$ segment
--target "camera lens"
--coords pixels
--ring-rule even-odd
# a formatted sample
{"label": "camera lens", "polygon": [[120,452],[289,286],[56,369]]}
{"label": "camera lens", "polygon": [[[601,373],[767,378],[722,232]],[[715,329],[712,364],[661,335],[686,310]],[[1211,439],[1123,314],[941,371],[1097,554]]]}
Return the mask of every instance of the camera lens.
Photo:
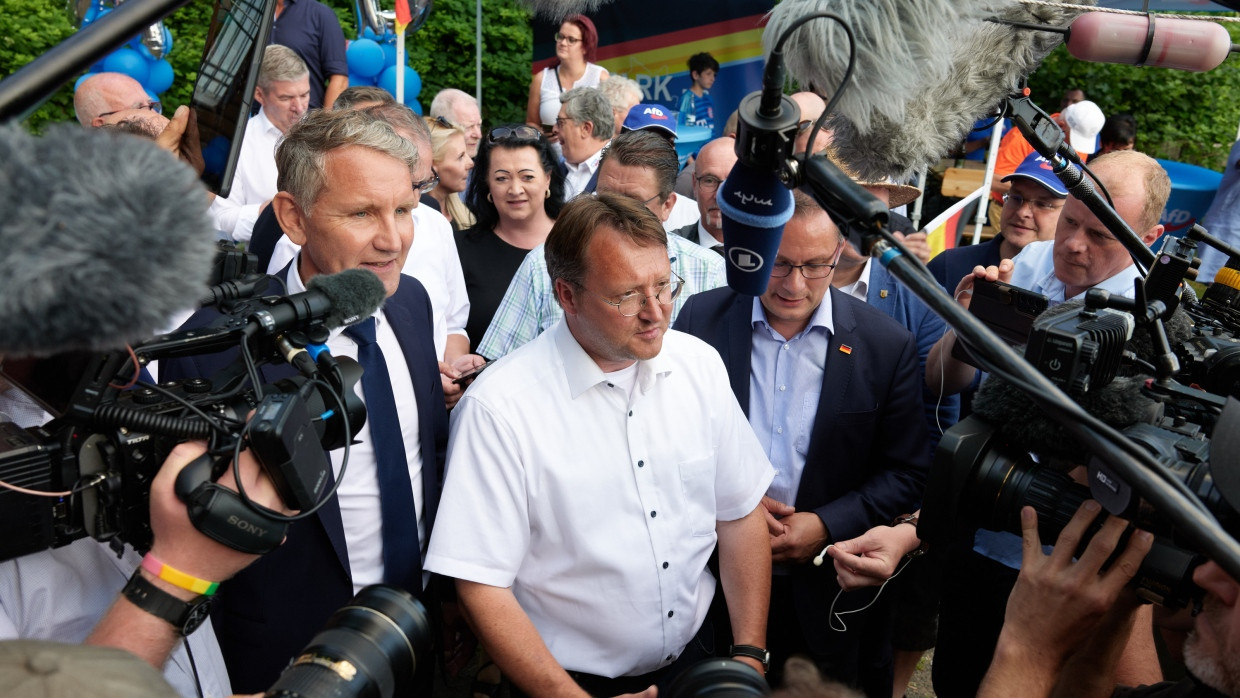
{"label": "camera lens", "polygon": [[285,698],[363,697],[386,698],[397,695],[409,695],[419,650],[424,653],[430,642],[430,629],[425,609],[413,596],[402,590],[380,585],[365,587],[347,606],[336,611],[323,628],[269,690],[267,696]]}
{"label": "camera lens", "polygon": [[764,678],[751,667],[731,659],[709,659],[695,664],[683,672],[670,686],[669,692],[670,698],[744,698],[770,695],[770,690]]}

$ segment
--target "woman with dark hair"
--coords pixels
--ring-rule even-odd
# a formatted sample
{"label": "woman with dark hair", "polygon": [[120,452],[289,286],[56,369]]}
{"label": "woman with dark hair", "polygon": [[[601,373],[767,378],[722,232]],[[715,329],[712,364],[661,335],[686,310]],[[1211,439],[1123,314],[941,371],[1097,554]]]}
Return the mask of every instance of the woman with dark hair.
{"label": "woman with dark hair", "polygon": [[494,128],[481,142],[473,176],[466,194],[466,203],[474,213],[477,221],[473,227],[456,234],[457,247],[464,274],[470,309],[466,329],[473,352],[485,333],[515,273],[529,251],[544,242],[563,204],[564,180],[548,142],[539,129],[523,124],[511,124]]}
{"label": "woman with dark hair", "polygon": [[578,14],[565,18],[555,36],[556,60],[552,65],[535,74],[531,82],[527,106],[527,124],[541,128],[552,144],[558,144],[551,132],[561,107],[558,95],[575,87],[595,87],[610,76],[605,69],[594,63],[598,40],[598,34],[594,24],[588,17]]}

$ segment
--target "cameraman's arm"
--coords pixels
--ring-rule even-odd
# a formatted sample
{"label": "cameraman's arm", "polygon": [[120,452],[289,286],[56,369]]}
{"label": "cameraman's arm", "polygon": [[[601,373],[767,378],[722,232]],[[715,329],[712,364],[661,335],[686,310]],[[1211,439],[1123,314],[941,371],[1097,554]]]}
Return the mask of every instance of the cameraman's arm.
{"label": "cameraman's arm", "polygon": [[[955,330],[951,329],[931,349],[927,357],[925,369],[926,386],[935,394],[952,395],[961,392],[971,384],[976,374],[976,368],[953,357],[952,353],[956,340]],[[972,274],[961,279],[954,294],[955,299],[965,309],[969,309],[975,279],[1009,282],[1015,265],[1011,260],[1005,259],[997,266],[975,267]]]}
{"label": "cameraman's arm", "polygon": [[[202,441],[179,444],[171,452],[152,483],[150,493],[150,514],[153,539],[151,554],[168,566],[207,581],[225,581],[254,561],[259,556],[239,552],[212,540],[195,529],[189,520],[185,506],[174,494],[175,477],[184,467],[207,451]],[[86,644],[110,646],[127,650],[160,669],[182,636],[169,623],[140,609],[122,596],[112,606],[87,639]],[[251,454],[247,450],[241,454],[240,473],[247,493],[256,503],[280,511],[286,511],[273,487]],[[191,601],[197,594],[156,578],[144,569],[139,569],[138,573],[163,590],[185,601]],[[231,466],[219,480],[219,484],[232,488],[234,477]]]}
{"label": "cameraman's arm", "polygon": [[[992,662],[979,691],[979,696],[1049,696],[1058,682],[1074,695],[1110,695],[1114,687],[1114,667],[1128,634],[1114,632],[1121,628],[1131,628],[1131,606],[1115,604],[1122,590],[1135,574],[1153,542],[1150,533],[1135,531],[1121,555],[1104,573],[1100,568],[1117,546],[1127,522],[1110,516],[1076,562],[1072,556],[1088,527],[1101,510],[1097,502],[1086,501],[1062,531],[1050,556],[1043,554],[1037,528],[1037,515],[1031,507],[1021,509],[1023,546],[1022,569],[1008,602],[1004,624]],[[1090,666],[1087,670],[1068,674],[1063,670],[1081,667],[1070,659],[1082,646],[1095,657],[1109,660],[1110,666]],[[1113,646],[1103,650],[1094,641],[1105,642],[1109,639]]]}

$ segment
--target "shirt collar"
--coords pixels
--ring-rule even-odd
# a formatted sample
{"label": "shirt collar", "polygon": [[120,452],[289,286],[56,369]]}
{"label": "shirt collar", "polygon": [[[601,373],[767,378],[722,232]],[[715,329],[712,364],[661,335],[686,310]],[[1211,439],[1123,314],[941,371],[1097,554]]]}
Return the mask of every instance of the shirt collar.
{"label": "shirt collar", "polygon": [[714,247],[723,243],[716,240],[710,232],[706,230],[699,219],[697,224],[698,230],[698,241],[700,246],[704,248],[713,250]]}
{"label": "shirt collar", "polygon": [[868,290],[871,274],[871,264],[872,258],[867,257],[865,261],[860,275],[856,281],[841,288],[839,290],[859,300],[867,301],[868,295]]}
{"label": "shirt collar", "polygon": [[277,139],[283,136],[279,129],[272,123],[266,115],[265,109],[260,106],[258,113],[253,117],[259,120],[259,124],[262,128],[262,132],[272,136]]}
{"label": "shirt collar", "polygon": [[[795,337],[786,339],[791,340],[803,335],[816,327],[823,328],[829,335],[834,333],[833,321],[832,300],[830,289],[828,289],[819,305],[815,310],[806,328]],[[754,298],[751,314],[751,323],[755,329],[761,327],[773,332],[766,318],[765,309],[761,303],[761,296]]]}
{"label": "shirt collar", "polygon": [[[564,369],[571,398],[575,399],[590,389],[607,381],[604,372],[580,345],[570,330],[566,319],[562,318],[547,332],[551,333]],[[638,361],[637,386],[642,393],[648,392],[656,377],[670,373],[671,363],[662,351],[652,359]]]}
{"label": "shirt collar", "polygon": [[570,173],[593,173],[597,168],[604,152],[610,144],[609,140],[600,147],[598,151],[588,158],[576,165],[569,163],[565,160],[565,165]]}

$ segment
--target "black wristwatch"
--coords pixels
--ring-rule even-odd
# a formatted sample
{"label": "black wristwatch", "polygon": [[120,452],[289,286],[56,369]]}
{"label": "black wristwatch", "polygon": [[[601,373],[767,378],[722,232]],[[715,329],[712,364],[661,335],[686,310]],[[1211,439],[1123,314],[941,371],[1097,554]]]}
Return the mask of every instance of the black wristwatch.
{"label": "black wristwatch", "polygon": [[208,617],[214,596],[201,595],[187,602],[163,590],[147,579],[137,570],[123,589],[124,596],[138,608],[169,623],[183,636],[190,636]]}
{"label": "black wristwatch", "polygon": [[769,672],[770,654],[767,649],[749,645],[732,645],[729,650],[729,657],[745,657],[757,660],[762,664],[764,672]]}

